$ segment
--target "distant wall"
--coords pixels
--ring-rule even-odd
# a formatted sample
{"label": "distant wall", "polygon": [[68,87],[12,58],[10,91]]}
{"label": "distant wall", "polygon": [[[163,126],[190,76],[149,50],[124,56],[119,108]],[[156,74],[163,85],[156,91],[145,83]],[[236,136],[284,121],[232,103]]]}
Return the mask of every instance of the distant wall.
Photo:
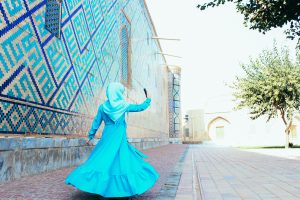
{"label": "distant wall", "polygon": [[[205,114],[204,120],[207,125],[213,121],[211,125],[209,130],[209,134],[210,138],[219,143],[221,143],[236,146],[270,146],[285,145],[285,127],[283,121],[279,118],[272,119],[267,123],[267,117],[261,117],[255,120],[251,120],[247,110],[241,110],[239,111],[225,112]],[[293,134],[290,135],[290,142],[299,145],[300,143],[300,134],[299,130],[300,124],[296,117],[293,121],[294,131],[293,129]],[[218,127],[223,127],[223,133],[224,137],[218,139],[217,135]],[[213,120],[217,118],[219,120]]]}
{"label": "distant wall", "polygon": [[187,121],[184,128],[185,131],[184,136],[184,140],[187,141],[201,141],[209,139],[207,134],[204,119],[204,110],[198,109],[194,109],[196,110],[188,110],[186,116],[187,114]]}

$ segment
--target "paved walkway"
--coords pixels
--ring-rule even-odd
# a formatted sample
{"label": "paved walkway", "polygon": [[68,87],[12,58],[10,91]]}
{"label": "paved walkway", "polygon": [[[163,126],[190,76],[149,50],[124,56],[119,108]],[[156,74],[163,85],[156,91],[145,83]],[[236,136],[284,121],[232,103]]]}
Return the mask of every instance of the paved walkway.
{"label": "paved walkway", "polygon": [[[158,199],[167,200],[171,199],[182,200],[280,200],[300,200],[300,149],[296,150],[274,149],[245,150],[207,145],[190,145],[186,155],[182,154],[188,145],[167,145],[162,147],[144,151],[145,154],[149,155],[149,161],[157,170],[161,175],[159,180],[153,188],[141,196],[133,199]],[[64,184],[64,180],[66,176],[73,168],[68,168],[30,177],[26,177],[15,181],[0,185],[0,200],[31,200],[29,199],[58,200],[66,199],[75,200],[85,200],[104,199],[96,195],[89,194],[79,191],[72,187]]]}
{"label": "paved walkway", "polygon": [[[190,147],[189,151],[187,155],[183,169],[183,173],[175,199],[182,200],[194,199],[211,200],[254,200],[258,199],[267,200],[273,200],[277,199],[288,200],[300,200],[300,150],[292,150],[294,155],[291,160],[289,151],[282,149],[270,150],[264,151],[264,149],[254,151],[212,146],[199,145],[195,145]],[[297,157],[295,151],[299,153]],[[280,157],[276,156],[278,153]]]}
{"label": "paved walkway", "polygon": [[[75,168],[67,168],[37,175],[30,177],[26,177],[0,185],[0,200],[70,200],[89,200],[104,199],[97,195],[94,195],[80,191],[71,186],[64,184],[65,177]],[[167,180],[174,167],[187,147],[187,145],[178,145],[174,144],[172,145],[168,145],[143,151],[147,155],[149,156],[148,162],[151,163],[160,175],[160,178],[152,188],[141,196],[134,198],[143,200],[148,199],[154,199],[158,197],[161,191],[161,189]]]}

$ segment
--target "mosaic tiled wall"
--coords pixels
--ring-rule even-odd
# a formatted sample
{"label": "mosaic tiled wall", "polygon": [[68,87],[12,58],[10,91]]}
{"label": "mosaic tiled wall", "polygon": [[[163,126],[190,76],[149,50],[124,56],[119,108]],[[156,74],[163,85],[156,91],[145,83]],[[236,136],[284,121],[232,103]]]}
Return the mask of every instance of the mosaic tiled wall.
{"label": "mosaic tiled wall", "polygon": [[[152,111],[159,115],[165,115],[162,109],[164,102],[160,102],[164,91],[162,74],[159,69],[165,61],[162,56],[155,53],[159,51],[159,45],[156,40],[151,39],[154,33],[153,27],[143,0],[62,0],[61,32],[60,39],[45,29],[46,0],[5,0],[0,2],[0,133],[23,133],[28,132],[50,134],[86,134],[90,127],[90,123],[97,110],[99,104],[103,102],[105,98],[104,90],[109,82],[121,80],[122,53],[121,46],[121,27],[127,23],[131,44],[131,59],[132,77],[130,91],[130,100],[139,101],[143,99],[142,89],[145,87],[153,93]],[[158,123],[163,123],[168,121],[159,122],[153,117]]]}
{"label": "mosaic tiled wall", "polygon": [[181,77],[181,69],[178,67],[169,67],[169,72],[168,76],[169,82],[169,127],[170,125],[169,133],[169,137],[172,138],[180,138],[181,136],[181,106],[180,91],[181,87],[180,83]]}

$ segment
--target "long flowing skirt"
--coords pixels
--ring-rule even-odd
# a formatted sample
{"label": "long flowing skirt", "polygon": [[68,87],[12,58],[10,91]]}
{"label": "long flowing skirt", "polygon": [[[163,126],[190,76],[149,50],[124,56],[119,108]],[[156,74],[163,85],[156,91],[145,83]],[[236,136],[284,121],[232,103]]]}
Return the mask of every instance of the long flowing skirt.
{"label": "long flowing skirt", "polygon": [[126,128],[121,126],[106,126],[100,140],[91,153],[88,159],[69,174],[65,181],[66,184],[70,184],[83,191],[100,195],[104,197],[127,197],[142,194],[153,186],[160,175],[155,170],[149,163],[144,160],[146,156],[127,142],[126,135]]}

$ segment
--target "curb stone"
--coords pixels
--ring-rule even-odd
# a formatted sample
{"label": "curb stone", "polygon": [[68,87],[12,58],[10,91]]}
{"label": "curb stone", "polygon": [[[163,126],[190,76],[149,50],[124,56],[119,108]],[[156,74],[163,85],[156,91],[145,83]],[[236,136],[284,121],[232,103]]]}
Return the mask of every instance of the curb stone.
{"label": "curb stone", "polygon": [[182,173],[184,162],[185,158],[190,147],[188,145],[180,157],[179,161],[178,161],[173,170],[169,175],[165,183],[162,187],[158,195],[157,200],[170,200],[175,198],[177,190],[180,180]]}

